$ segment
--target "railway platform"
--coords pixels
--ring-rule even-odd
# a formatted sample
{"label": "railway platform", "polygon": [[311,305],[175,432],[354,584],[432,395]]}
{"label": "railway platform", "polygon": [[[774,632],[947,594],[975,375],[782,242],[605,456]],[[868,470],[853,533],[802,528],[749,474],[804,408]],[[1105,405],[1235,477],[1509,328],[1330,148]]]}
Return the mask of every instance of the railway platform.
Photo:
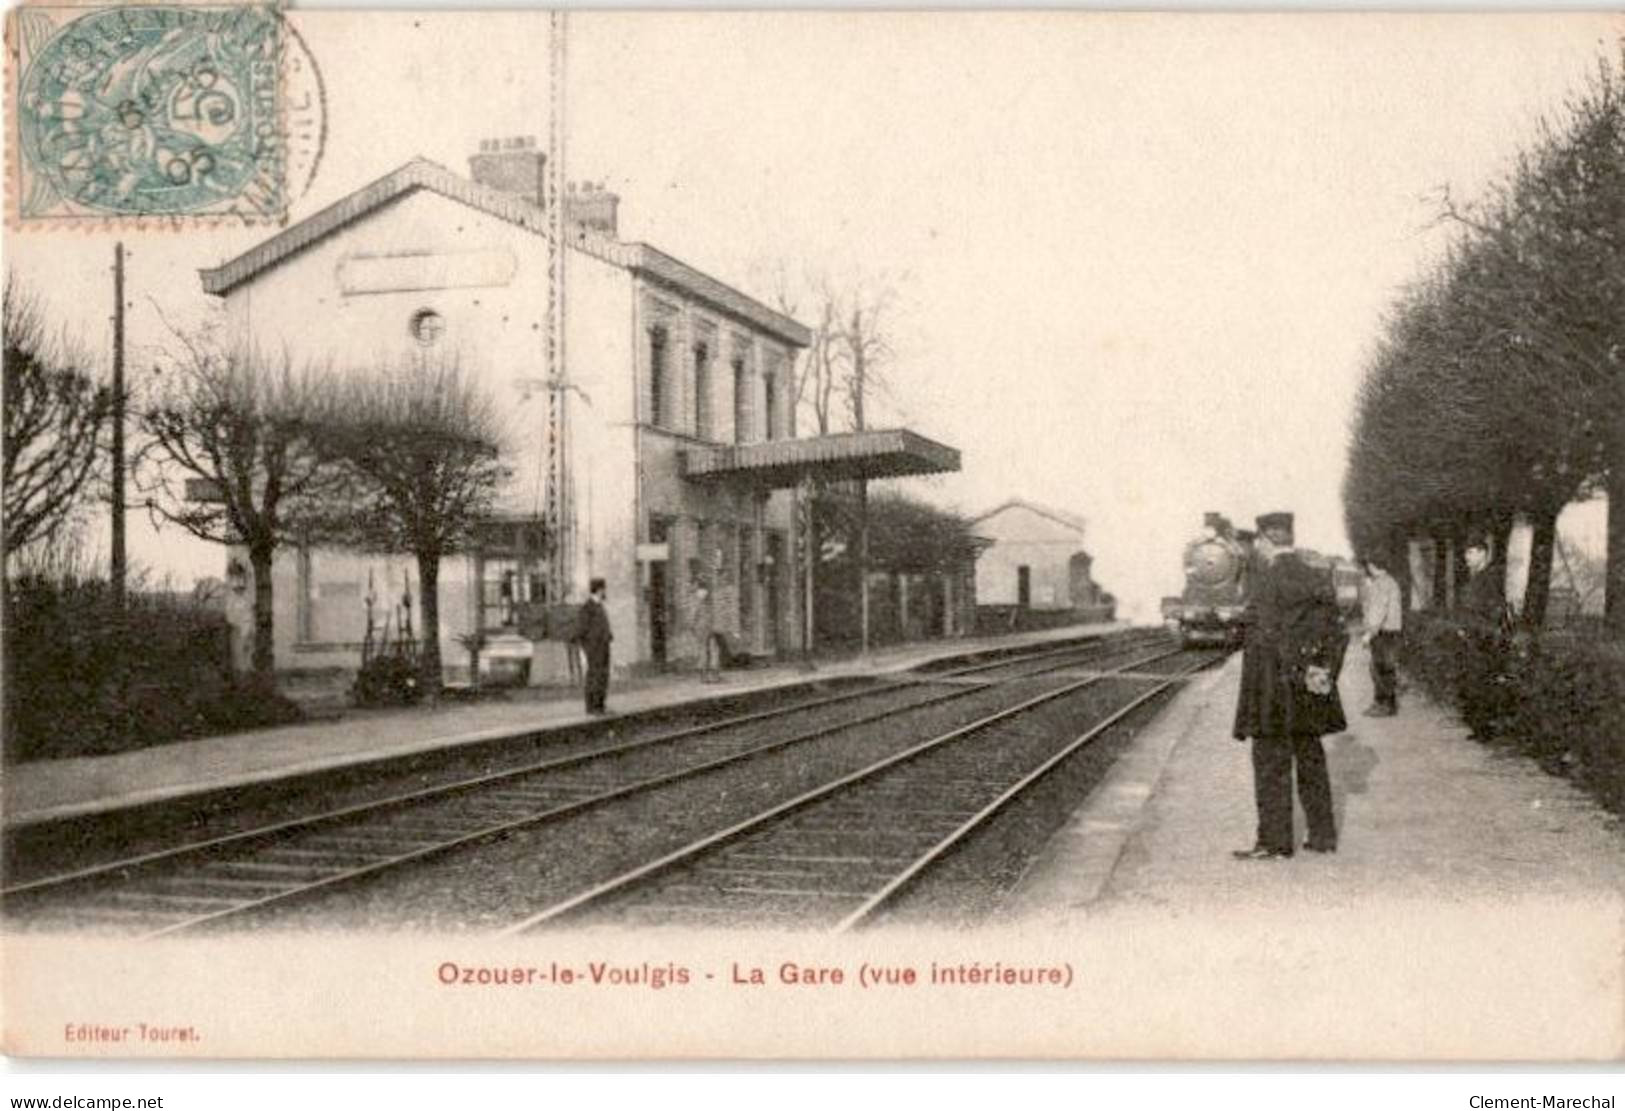
{"label": "railway platform", "polygon": [[[1339,686],[1351,728],[1324,740],[1340,836],[1336,854],[1302,851],[1285,860],[1236,860],[1231,851],[1252,846],[1255,824],[1249,745],[1230,738],[1241,660],[1239,653],[1191,684],[1138,739],[1032,866],[1009,904],[1016,913],[1057,924],[1143,913],[1215,918],[1250,910],[1290,915],[1353,907],[1525,905],[1598,906],[1625,914],[1625,827],[1567,780],[1546,774],[1531,762],[1473,742],[1454,714],[1414,690],[1405,691],[1397,717],[1364,717],[1372,695],[1367,652],[1354,641]],[[1301,810],[1294,817],[1299,841],[1305,833]]]}
{"label": "railway platform", "polygon": [[[31,762],[8,768],[3,783],[4,823],[13,830],[43,822],[97,815],[214,792],[485,742],[517,734],[571,729],[599,720],[586,715],[578,692],[559,692],[554,696],[352,713],[342,718],[191,740],[105,756]],[[633,718],[750,694],[793,690],[810,684],[897,673],[937,660],[1101,635],[1127,628],[1122,624],[1101,624],[994,637],[958,638],[887,647],[863,657],[819,661],[814,671],[792,664],[722,674],[721,682],[704,682],[699,675],[676,675],[612,683],[609,706],[614,717]]]}

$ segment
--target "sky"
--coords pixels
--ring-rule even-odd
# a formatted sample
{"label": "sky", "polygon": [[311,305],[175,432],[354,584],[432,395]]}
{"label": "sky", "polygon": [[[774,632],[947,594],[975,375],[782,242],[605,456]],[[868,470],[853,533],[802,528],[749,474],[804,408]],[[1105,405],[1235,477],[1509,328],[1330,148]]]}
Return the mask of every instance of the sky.
{"label": "sky", "polygon": [[[1304,546],[1346,552],[1340,494],[1352,400],[1387,305],[1447,241],[1435,219],[1437,190],[1476,195],[1585,75],[1625,25],[1609,15],[1106,15],[1075,13],[597,13],[570,17],[567,175],[602,182],[622,196],[620,230],[765,299],[759,276],[772,267],[895,291],[890,393],[872,424],[900,422],[963,451],[962,474],[908,483],[913,492],[973,515],[1016,496],[1086,517],[1097,579],[1141,616],[1179,585],[1180,548],[1210,508],[1244,521],[1265,510],[1293,509]],[[327,137],[315,177],[293,212],[298,219],[421,154],[462,173],[480,138],[547,134],[547,20],[544,13],[330,12],[311,7],[292,14],[321,70],[327,96]],[[152,359],[165,317],[186,322],[208,303],[194,275],[264,238],[265,228],[128,235],[133,366]],[[7,264],[40,285],[53,310],[92,345],[108,343],[111,235],[7,234]],[[220,572],[219,552],[137,526],[131,554],[180,580]]]}

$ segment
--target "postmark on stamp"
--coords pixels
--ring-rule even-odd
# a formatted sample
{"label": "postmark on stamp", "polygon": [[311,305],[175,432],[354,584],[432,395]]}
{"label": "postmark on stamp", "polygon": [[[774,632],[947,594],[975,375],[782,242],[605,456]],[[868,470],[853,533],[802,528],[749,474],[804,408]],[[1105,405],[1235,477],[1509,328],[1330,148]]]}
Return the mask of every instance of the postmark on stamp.
{"label": "postmark on stamp", "polygon": [[[95,9],[31,6],[15,9],[9,33],[12,69],[11,218],[22,227],[151,220],[277,222],[285,216],[293,191],[309,182],[289,180],[313,172],[320,153],[289,154],[286,61],[292,36],[280,13],[268,6],[124,6]],[[320,80],[298,41],[303,71]]]}

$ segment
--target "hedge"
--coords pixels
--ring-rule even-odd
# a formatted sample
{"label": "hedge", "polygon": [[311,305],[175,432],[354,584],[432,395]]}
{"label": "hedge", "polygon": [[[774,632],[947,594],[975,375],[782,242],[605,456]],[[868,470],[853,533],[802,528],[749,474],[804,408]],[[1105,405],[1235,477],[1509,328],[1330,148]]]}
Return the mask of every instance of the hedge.
{"label": "hedge", "polygon": [[[1593,634],[1551,631],[1509,645],[1502,662],[1498,716],[1485,742],[1529,756],[1548,772],[1570,777],[1613,813],[1625,813],[1625,644]],[[1448,705],[1456,706],[1456,692],[1473,657],[1461,651],[1451,622],[1438,618],[1414,620],[1405,635],[1404,668],[1423,688]]]}
{"label": "hedge", "polygon": [[230,629],[223,613],[196,601],[164,594],[131,593],[121,617],[105,579],[24,575],[5,582],[5,759],[9,762],[106,754],[194,737],[298,720],[300,711],[290,701],[256,689],[234,674],[230,662]]}

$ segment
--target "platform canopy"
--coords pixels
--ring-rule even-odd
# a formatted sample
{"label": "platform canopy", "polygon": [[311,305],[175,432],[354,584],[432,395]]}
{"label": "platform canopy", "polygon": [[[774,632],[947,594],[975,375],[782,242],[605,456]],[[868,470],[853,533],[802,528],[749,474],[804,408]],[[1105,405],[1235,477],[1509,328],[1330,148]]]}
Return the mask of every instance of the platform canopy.
{"label": "platform canopy", "polygon": [[747,480],[753,484],[769,488],[791,488],[808,478],[843,481],[957,472],[960,468],[960,451],[904,429],[886,429],[728,446],[689,448],[684,454],[683,477],[698,481]]}

